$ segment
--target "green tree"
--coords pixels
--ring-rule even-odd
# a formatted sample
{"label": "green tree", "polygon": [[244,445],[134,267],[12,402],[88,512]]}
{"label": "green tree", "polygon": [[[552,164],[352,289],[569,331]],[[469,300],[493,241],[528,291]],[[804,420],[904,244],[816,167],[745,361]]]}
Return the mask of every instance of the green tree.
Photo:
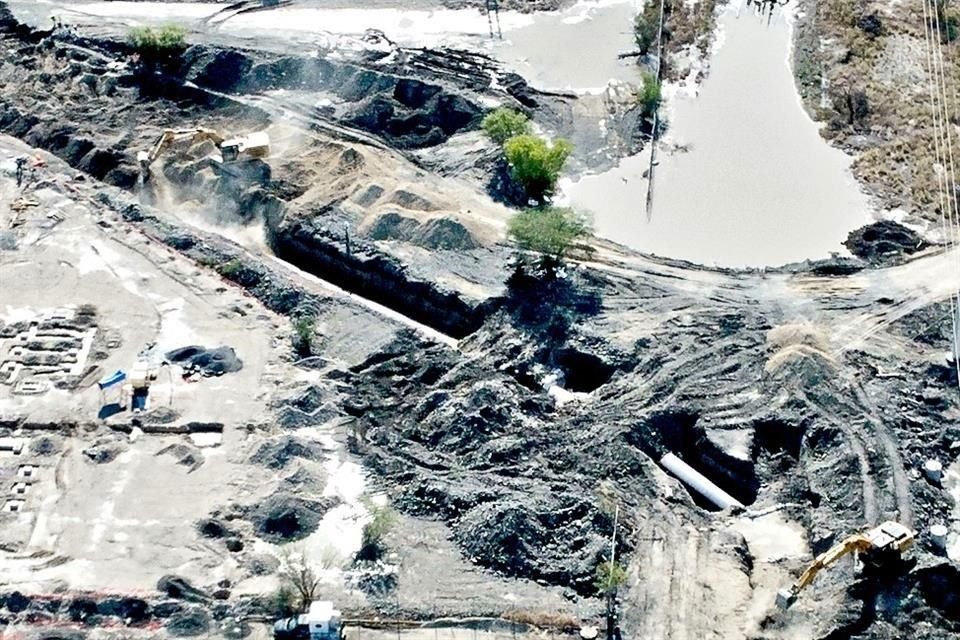
{"label": "green tree", "polygon": [[620,587],[626,580],[627,574],[624,568],[617,563],[609,562],[601,562],[597,567],[594,584],[598,591],[602,594],[610,593]]}
{"label": "green tree", "polygon": [[646,72],[643,75],[643,86],[637,90],[636,97],[637,102],[640,107],[644,117],[650,118],[654,115],[661,101],[661,84],[652,73]]}
{"label": "green tree", "polygon": [[560,261],[574,246],[575,242],[589,233],[589,225],[571,209],[550,207],[545,209],[527,209],[512,216],[508,223],[508,235],[524,249],[537,252],[554,261]]}
{"label": "green tree", "polygon": [[489,114],[482,120],[482,127],[486,135],[495,142],[502,145],[510,138],[521,135],[526,135],[530,133],[530,126],[528,117],[522,113],[502,106]]}
{"label": "green tree", "polygon": [[553,194],[560,172],[572,150],[572,144],[560,138],[550,145],[543,139],[530,135],[521,135],[510,138],[504,145],[504,152],[513,177],[524,189],[528,197],[540,203]]}
{"label": "green tree", "polygon": [[141,63],[147,68],[168,67],[176,63],[186,48],[186,32],[182,27],[170,24],[155,29],[151,27],[133,27],[128,34],[128,42],[140,59]]}
{"label": "green tree", "polygon": [[369,500],[364,502],[371,516],[371,520],[364,526],[362,533],[361,548],[357,555],[360,560],[377,560],[382,556],[385,549],[384,538],[396,524],[398,517],[396,512],[387,505],[378,505]]}

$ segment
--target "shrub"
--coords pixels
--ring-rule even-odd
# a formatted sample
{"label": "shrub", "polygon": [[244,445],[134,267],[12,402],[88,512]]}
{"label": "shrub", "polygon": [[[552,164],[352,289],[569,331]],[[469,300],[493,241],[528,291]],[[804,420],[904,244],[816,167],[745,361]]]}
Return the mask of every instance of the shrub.
{"label": "shrub", "polygon": [[597,566],[596,577],[594,584],[599,593],[607,593],[614,591],[626,581],[627,575],[625,570],[621,565],[610,562],[602,562]]}
{"label": "shrub", "polygon": [[641,54],[645,55],[649,54],[656,42],[660,26],[660,5],[658,0],[651,0],[646,3],[643,13],[637,15],[634,21],[634,40],[637,47]]}
{"label": "shrub", "polygon": [[298,354],[302,357],[306,357],[312,355],[312,340],[315,333],[316,325],[316,319],[311,316],[303,316],[298,318],[294,321],[295,337],[295,348]]}
{"label": "shrub", "polygon": [[508,222],[508,233],[522,248],[539,253],[551,259],[559,261],[570,251],[576,241],[589,233],[589,225],[572,210],[567,208],[551,208],[542,209],[528,209],[514,215]]}
{"label": "shrub", "polygon": [[370,513],[372,519],[363,527],[361,547],[357,557],[362,560],[375,560],[381,557],[385,549],[383,539],[395,525],[397,521],[397,513],[387,505],[376,505],[370,501],[366,501],[366,506]]}
{"label": "shrub", "polygon": [[139,56],[142,63],[147,66],[167,66],[177,61],[186,48],[185,29],[176,25],[166,25],[156,29],[149,27],[133,27],[128,34],[128,42]]}
{"label": "shrub", "polygon": [[278,575],[280,582],[279,588],[275,595],[274,605],[278,612],[282,610],[289,611],[288,615],[300,612],[305,612],[316,597],[319,589],[320,580],[313,568],[309,558],[301,549],[293,549],[287,548],[280,553],[281,567]]}
{"label": "shrub", "polygon": [[488,114],[482,121],[482,127],[486,135],[495,142],[502,145],[510,138],[530,134],[530,124],[526,115],[512,109],[501,107]]}
{"label": "shrub", "polygon": [[220,274],[226,278],[231,279],[238,275],[242,268],[241,262],[237,259],[232,259],[218,267],[218,270]]}
{"label": "shrub", "polygon": [[572,150],[572,144],[559,138],[551,146],[543,139],[530,135],[521,135],[508,139],[504,145],[504,152],[513,177],[524,189],[528,197],[540,203],[553,194],[560,172]]}
{"label": "shrub", "polygon": [[661,100],[661,83],[657,81],[653,74],[647,72],[643,74],[643,86],[637,90],[636,95],[637,104],[639,105],[644,116],[648,118],[653,116],[656,112]]}

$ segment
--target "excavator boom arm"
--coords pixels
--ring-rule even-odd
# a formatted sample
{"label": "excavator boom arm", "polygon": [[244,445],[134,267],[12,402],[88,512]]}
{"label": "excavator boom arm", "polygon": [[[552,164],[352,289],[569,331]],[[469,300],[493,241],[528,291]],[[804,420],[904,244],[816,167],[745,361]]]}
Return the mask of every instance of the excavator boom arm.
{"label": "excavator boom arm", "polygon": [[792,591],[798,592],[810,584],[823,569],[827,568],[848,554],[865,551],[871,547],[870,541],[863,535],[859,534],[848,537],[816,558],[793,584]]}

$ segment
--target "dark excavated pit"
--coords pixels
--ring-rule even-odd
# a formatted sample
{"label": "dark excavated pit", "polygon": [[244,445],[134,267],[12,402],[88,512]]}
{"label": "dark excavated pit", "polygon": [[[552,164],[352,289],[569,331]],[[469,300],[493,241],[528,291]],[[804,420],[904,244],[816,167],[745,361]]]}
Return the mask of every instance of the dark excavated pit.
{"label": "dark excavated pit", "polygon": [[[635,427],[627,440],[658,461],[667,453],[672,453],[692,467],[733,497],[746,506],[752,504],[756,499],[760,485],[753,460],[732,456],[714,443],[699,422],[699,413],[682,411],[655,413]],[[694,502],[700,507],[710,511],[718,511],[717,507],[701,495],[684,484]]]}
{"label": "dark excavated pit", "polygon": [[616,368],[595,355],[571,349],[563,349],[556,354],[555,358],[556,364],[564,371],[565,389],[576,392],[592,392],[609,381],[615,372]]}
{"label": "dark excavated pit", "polygon": [[776,454],[784,453],[794,459],[799,459],[802,446],[803,438],[806,432],[805,427],[792,424],[774,419],[756,421],[753,426],[754,434],[753,456],[755,460],[765,453]]}

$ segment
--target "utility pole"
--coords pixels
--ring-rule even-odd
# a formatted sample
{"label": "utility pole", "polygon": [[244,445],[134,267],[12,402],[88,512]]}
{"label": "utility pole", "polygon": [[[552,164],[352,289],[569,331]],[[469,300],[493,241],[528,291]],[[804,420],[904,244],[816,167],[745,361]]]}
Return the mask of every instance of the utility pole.
{"label": "utility pole", "polygon": [[[654,112],[653,126],[651,134],[651,139],[650,143],[651,147],[650,160],[648,171],[648,187],[646,201],[646,215],[648,223],[652,217],[654,182],[654,173],[657,137],[659,126],[659,104]],[[657,60],[655,78],[655,82],[660,86],[662,74],[663,43],[662,39],[663,35],[664,13],[664,0],[660,0],[660,6],[658,32],[657,39]]]}
{"label": "utility pole", "polygon": [[611,538],[611,548],[610,563],[608,577],[611,582],[606,591],[606,640],[620,640],[620,631],[618,622],[617,601],[617,589],[618,585],[612,584],[615,575],[616,543],[616,537],[618,524],[619,510],[619,505],[616,505],[613,532]]}
{"label": "utility pole", "polygon": [[498,0],[485,0],[485,3],[491,40],[494,36],[494,31],[493,20],[496,19],[496,27],[497,37],[502,40],[502,33],[499,18],[499,4]]}

